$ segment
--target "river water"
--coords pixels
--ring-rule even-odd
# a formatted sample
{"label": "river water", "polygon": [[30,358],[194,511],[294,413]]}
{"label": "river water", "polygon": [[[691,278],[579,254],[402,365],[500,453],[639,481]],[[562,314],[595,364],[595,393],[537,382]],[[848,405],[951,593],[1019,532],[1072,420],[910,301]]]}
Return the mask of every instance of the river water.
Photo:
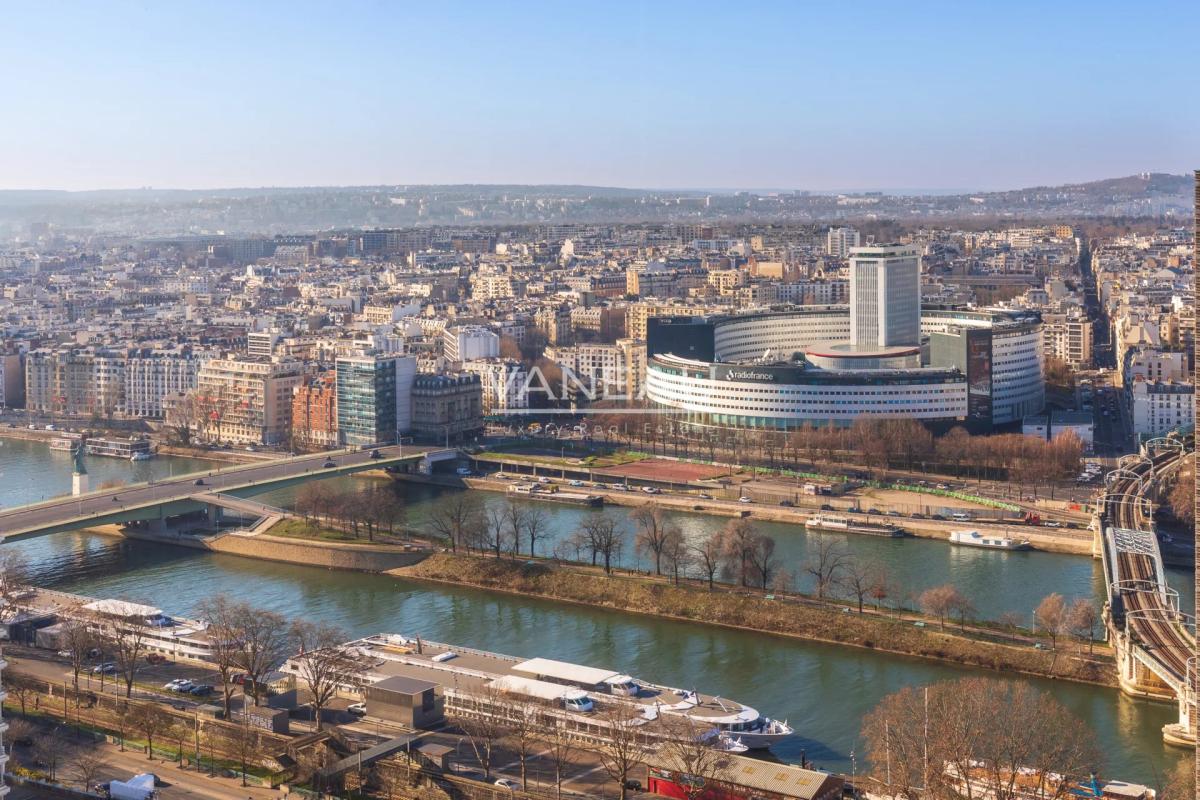
{"label": "river water", "polygon": [[[737,699],[790,722],[800,735],[774,752],[782,759],[798,761],[802,752],[821,767],[852,771],[862,717],[886,694],[905,686],[978,673],[921,661],[678,622],[658,620],[451,587],[435,587],[384,577],[265,562],[84,534],[61,534],[13,544],[27,555],[40,585],[92,595],[146,601],[178,614],[190,614],[201,599],[222,591],[265,608],[339,624],[350,636],[388,631],[525,656],[543,655],[617,669],[677,687],[697,688]],[[857,555],[886,563],[893,576],[915,588],[951,580],[970,596],[984,617],[1010,611],[1027,614],[1036,600],[1053,589],[1074,596],[1098,597],[1102,592],[1097,567],[1087,558],[1038,553],[992,553],[954,548],[939,542],[848,537],[845,544]],[[1160,726],[1174,720],[1173,706],[1130,700],[1114,690],[1035,680],[1091,724],[1107,757],[1105,775],[1152,782],[1181,755],[1161,745]],[[0,505],[28,502],[69,488],[70,463],[38,444],[8,440],[0,448]],[[136,464],[92,457],[88,468],[97,480],[135,480],[196,469],[201,462],[162,458]],[[809,541],[798,526],[763,525],[776,538],[785,562],[797,570]],[[410,524],[418,527],[439,494],[426,488],[401,487],[408,500]],[[546,504],[557,537],[568,535],[585,511]],[[702,536],[725,520],[680,514],[677,520],[688,536]],[[288,505],[293,494],[285,490],[259,496],[267,502]],[[344,488],[355,488],[363,479],[339,479]],[[1176,573],[1172,582],[1182,586],[1190,577]],[[486,503],[504,502],[499,495],[486,495]]]}

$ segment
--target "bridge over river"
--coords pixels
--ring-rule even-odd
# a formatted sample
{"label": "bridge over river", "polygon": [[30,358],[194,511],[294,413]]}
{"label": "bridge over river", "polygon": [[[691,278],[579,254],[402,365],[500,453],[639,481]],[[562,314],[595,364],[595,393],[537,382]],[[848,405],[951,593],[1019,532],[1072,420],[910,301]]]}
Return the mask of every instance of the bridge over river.
{"label": "bridge over river", "polygon": [[1178,439],[1154,439],[1144,445],[1141,452],[1123,457],[1116,469],[1107,475],[1103,497],[1095,523],[1107,587],[1105,623],[1115,648],[1121,689],[1130,695],[1168,700],[1178,703],[1180,721],[1165,726],[1162,733],[1166,742],[1187,747],[1196,745],[1196,651],[1195,618],[1180,611],[1177,593],[1167,586],[1153,515],[1153,503],[1164,480],[1178,470],[1187,454],[1189,442]]}
{"label": "bridge over river", "polygon": [[8,541],[82,528],[144,520],[160,525],[170,517],[203,510],[214,520],[222,508],[238,511],[236,499],[295,484],[368,470],[388,468],[401,472],[428,471],[432,463],[457,457],[455,450],[407,445],[391,445],[374,448],[358,448],[285,458],[245,465],[227,466],[144,484],[129,485],[0,510],[0,540]]}

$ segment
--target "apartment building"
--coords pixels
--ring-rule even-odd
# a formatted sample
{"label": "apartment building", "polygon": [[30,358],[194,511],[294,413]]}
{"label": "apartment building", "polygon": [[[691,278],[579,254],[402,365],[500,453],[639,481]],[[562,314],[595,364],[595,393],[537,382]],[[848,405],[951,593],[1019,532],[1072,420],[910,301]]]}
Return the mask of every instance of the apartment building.
{"label": "apartment building", "polygon": [[449,326],[442,332],[443,354],[448,361],[453,362],[499,357],[499,335],[487,328],[479,325]]}
{"label": "apartment building", "polygon": [[415,436],[423,440],[449,444],[471,438],[480,434],[483,430],[482,387],[480,376],[472,373],[460,373],[449,375],[419,374],[413,382],[411,391],[412,405],[412,431]]}
{"label": "apartment building", "polygon": [[296,387],[292,400],[292,439],[295,446],[304,449],[315,449],[336,446],[338,442],[336,372],[326,372],[307,379]]}
{"label": "apartment building", "polygon": [[1130,392],[1133,431],[1143,439],[1163,436],[1174,430],[1194,427],[1194,385],[1185,383],[1157,382],[1134,380]]}
{"label": "apartment building", "polygon": [[297,361],[283,361],[241,355],[207,360],[199,369],[195,394],[197,410],[196,417],[197,436],[203,440],[247,444],[281,445],[289,441],[291,427],[293,390],[303,381],[303,365]]}
{"label": "apartment building", "polygon": [[529,374],[521,363],[513,359],[496,358],[464,361],[462,367],[463,371],[478,375],[481,382],[481,393],[482,411],[484,415],[503,415],[527,409],[529,405],[526,390]]}
{"label": "apartment building", "polygon": [[175,394],[186,394],[196,389],[199,371],[204,356],[193,352],[189,347],[175,350],[157,350],[148,348],[130,350],[124,364],[124,411],[130,416],[158,419],[164,418],[163,397]]}
{"label": "apartment building", "polygon": [[1082,314],[1057,314],[1043,314],[1043,344],[1047,358],[1053,358],[1064,362],[1076,369],[1090,369],[1093,363],[1093,323]]}

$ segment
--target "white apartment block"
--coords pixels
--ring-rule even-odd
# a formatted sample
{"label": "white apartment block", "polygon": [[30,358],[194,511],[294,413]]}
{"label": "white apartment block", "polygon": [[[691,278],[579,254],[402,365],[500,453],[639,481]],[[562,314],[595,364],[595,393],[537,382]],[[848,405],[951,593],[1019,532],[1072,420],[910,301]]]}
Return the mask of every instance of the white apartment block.
{"label": "white apartment block", "polygon": [[1194,385],[1186,383],[1160,383],[1138,380],[1133,382],[1129,392],[1134,433],[1146,439],[1163,436],[1175,429],[1192,427],[1194,423]]}
{"label": "white apartment block", "polygon": [[[631,397],[630,391],[638,382],[636,375],[630,376],[629,368],[639,369],[636,357],[627,355],[628,347],[624,348],[615,344],[580,344],[567,347],[548,347],[545,352],[546,357],[557,364],[564,373],[564,382],[569,384],[574,380],[585,387],[594,388],[598,397],[621,398]],[[640,363],[644,364],[644,344]]]}
{"label": "white apartment block", "polygon": [[852,248],[860,247],[860,233],[856,229],[845,227],[840,228],[832,228],[828,231],[826,239],[826,252],[830,255],[842,259],[848,258]]}
{"label": "white apartment block", "polygon": [[521,363],[513,359],[491,358],[464,361],[462,365],[463,371],[479,375],[481,380],[483,414],[488,415],[502,415],[528,408],[529,400],[526,388],[530,376]]}
{"label": "white apartment block", "polygon": [[124,412],[131,417],[160,418],[164,417],[163,398],[168,395],[189,393],[197,387],[197,378],[202,361],[202,357],[187,350],[176,351],[132,350],[126,360],[124,374]]}
{"label": "white apartment block", "polygon": [[1077,369],[1089,369],[1093,362],[1093,323],[1084,317],[1062,314],[1043,314],[1043,342],[1046,357],[1058,359]]}
{"label": "white apartment block", "polygon": [[499,357],[499,336],[488,328],[477,325],[447,327],[443,332],[443,354],[448,361],[455,362]]}

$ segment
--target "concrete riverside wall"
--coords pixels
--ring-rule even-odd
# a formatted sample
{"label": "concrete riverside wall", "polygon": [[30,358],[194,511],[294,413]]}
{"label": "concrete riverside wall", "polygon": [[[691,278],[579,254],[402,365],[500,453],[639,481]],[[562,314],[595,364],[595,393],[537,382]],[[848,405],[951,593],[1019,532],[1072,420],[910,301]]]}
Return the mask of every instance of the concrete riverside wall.
{"label": "concrete riverside wall", "polygon": [[267,535],[243,536],[229,534],[209,540],[207,548],[215,552],[254,558],[332,568],[372,572],[381,572],[399,567],[413,565],[425,559],[430,553],[424,550],[404,550],[393,547],[347,544],[334,542],[322,543],[298,541],[294,539]]}
{"label": "concrete riverside wall", "polygon": [[170,532],[158,533],[140,530],[124,531],[117,525],[88,529],[95,533],[173,545],[250,558],[321,567],[370,572],[381,572],[418,563],[430,555],[428,550],[406,550],[395,547],[350,544],[335,542],[311,542],[263,534],[248,536],[229,533],[204,538]]}

